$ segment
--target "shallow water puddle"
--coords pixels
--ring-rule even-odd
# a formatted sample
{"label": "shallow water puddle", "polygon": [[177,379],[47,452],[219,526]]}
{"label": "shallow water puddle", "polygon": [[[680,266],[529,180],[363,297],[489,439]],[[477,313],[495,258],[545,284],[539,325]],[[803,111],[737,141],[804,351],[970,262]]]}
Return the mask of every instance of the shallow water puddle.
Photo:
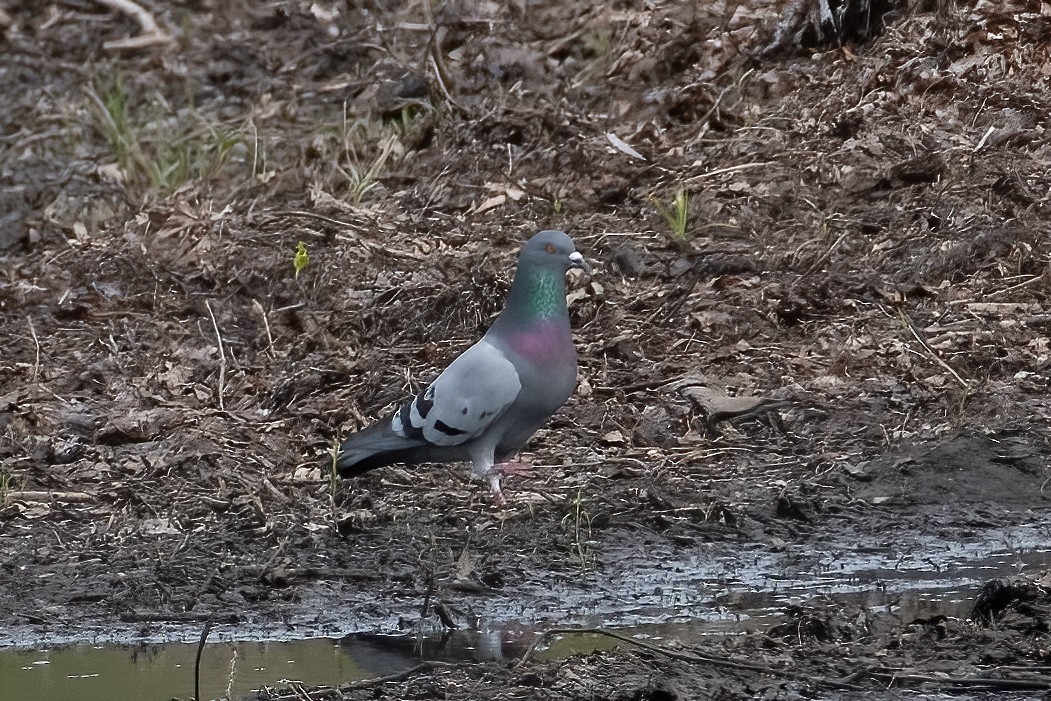
{"label": "shallow water puddle", "polygon": [[[89,701],[109,699],[114,701],[192,699],[194,691],[194,667],[197,645],[184,643],[133,647],[111,646],[73,646],[44,651],[6,651],[0,654],[0,700]],[[370,671],[359,667],[353,657],[344,654],[331,639],[314,639],[289,642],[248,642],[212,644],[207,647],[201,663],[201,698],[241,698],[254,689],[299,680],[317,684],[371,677]]]}
{"label": "shallow water puddle", "polygon": [[[825,597],[898,614],[905,621],[941,615],[963,618],[969,614],[977,588],[988,579],[1049,566],[1051,559],[1047,524],[978,533],[964,542],[946,542],[922,537],[871,548],[858,539],[807,548],[787,547],[779,551],[745,551],[719,546],[673,560],[633,561],[635,555],[626,555],[614,574],[597,575],[604,584],[590,592],[586,589],[554,591],[561,604],[556,618],[550,605],[488,596],[475,601],[488,617],[478,622],[479,629],[425,637],[360,633],[339,640],[325,637],[278,641],[274,631],[216,627],[209,644],[202,658],[201,680],[202,698],[244,698],[254,689],[297,681],[310,685],[332,685],[399,672],[425,659],[456,660],[495,660],[518,657],[530,647],[543,629],[566,626],[616,627],[619,633],[655,642],[676,641],[688,644],[706,636],[739,634],[752,628],[766,629],[780,621],[784,607]],[[151,643],[136,645],[58,646],[46,651],[18,649],[0,650],[0,701],[35,699],[54,701],[163,701],[193,698],[195,643]],[[550,639],[538,657],[557,657],[615,646],[616,640],[588,635],[570,635]],[[314,610],[339,610],[333,601],[316,600]],[[342,630],[363,630],[347,620]]]}

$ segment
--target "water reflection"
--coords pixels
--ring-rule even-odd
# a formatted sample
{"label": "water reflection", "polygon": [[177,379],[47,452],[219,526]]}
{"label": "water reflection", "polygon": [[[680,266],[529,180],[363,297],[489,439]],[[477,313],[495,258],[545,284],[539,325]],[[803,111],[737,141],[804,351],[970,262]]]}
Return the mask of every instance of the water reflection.
{"label": "water reflection", "polygon": [[[205,698],[244,698],[256,689],[297,681],[309,685],[333,685],[401,672],[425,660],[497,661],[520,657],[546,628],[577,625],[616,626],[620,633],[658,642],[692,643],[713,635],[735,635],[751,629],[769,630],[783,621],[785,609],[827,600],[893,615],[905,622],[967,616],[979,585],[989,579],[1048,566],[1049,552],[1043,528],[1013,530],[1011,547],[990,547],[989,539],[966,543],[929,543],[908,558],[893,549],[823,549],[823,558],[783,558],[781,552],[756,553],[680,551],[678,560],[661,559],[660,567],[625,566],[604,575],[594,602],[586,599],[588,591],[557,596],[552,608],[526,608],[510,596],[487,593],[481,601],[492,614],[491,620],[471,618],[475,627],[448,631],[424,627],[415,634],[357,633],[337,639],[318,637],[303,640],[238,642],[236,637],[274,637],[274,630],[217,629],[212,639],[224,636],[235,640],[208,644],[202,661],[202,691]],[[195,643],[148,644],[133,646],[66,646],[43,651],[0,649],[0,701],[47,699],[51,701],[163,701],[192,698]],[[557,657],[611,647],[617,642],[605,637],[570,635],[547,641],[537,657]],[[519,609],[499,608],[504,599]],[[311,610],[329,610],[324,601]]]}

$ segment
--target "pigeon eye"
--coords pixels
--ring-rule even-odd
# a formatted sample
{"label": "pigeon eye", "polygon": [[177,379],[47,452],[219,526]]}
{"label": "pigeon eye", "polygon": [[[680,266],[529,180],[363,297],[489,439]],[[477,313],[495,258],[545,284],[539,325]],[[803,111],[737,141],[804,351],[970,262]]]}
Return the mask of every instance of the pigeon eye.
{"label": "pigeon eye", "polygon": [[552,254],[556,253],[556,247],[552,244],[547,244],[545,247],[546,252],[550,254]]}

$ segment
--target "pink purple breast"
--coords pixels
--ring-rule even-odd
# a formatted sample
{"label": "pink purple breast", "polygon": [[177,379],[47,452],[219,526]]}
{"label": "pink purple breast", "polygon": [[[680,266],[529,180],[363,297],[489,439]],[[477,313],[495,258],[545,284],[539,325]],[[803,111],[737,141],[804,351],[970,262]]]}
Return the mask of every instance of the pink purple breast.
{"label": "pink purple breast", "polygon": [[571,347],[571,335],[568,329],[562,324],[542,322],[532,326],[527,330],[514,335],[508,339],[511,350],[520,355],[535,360],[552,362],[574,357],[571,349],[567,355],[566,349]]}

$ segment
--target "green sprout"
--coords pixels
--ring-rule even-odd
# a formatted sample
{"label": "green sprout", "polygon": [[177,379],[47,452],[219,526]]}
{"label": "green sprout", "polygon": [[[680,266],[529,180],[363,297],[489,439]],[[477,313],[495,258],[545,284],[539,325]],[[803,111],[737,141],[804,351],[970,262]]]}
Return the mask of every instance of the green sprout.
{"label": "green sprout", "polygon": [[299,241],[293,258],[293,265],[295,272],[295,278],[298,278],[300,272],[308,266],[309,262],[309,256],[305,242]]}
{"label": "green sprout", "polygon": [[253,147],[247,143],[242,130],[227,128],[190,108],[174,109],[162,100],[132,102],[131,92],[119,74],[111,78],[96,77],[87,90],[92,125],[108,142],[119,169],[132,187],[155,193],[171,193],[188,181],[195,179],[208,180],[216,178],[230,162],[252,153]]}
{"label": "green sprout", "polygon": [[688,223],[690,195],[685,186],[680,186],[676,191],[670,207],[654,196],[649,197],[650,201],[665,220],[675,238],[679,240],[685,240]]}

